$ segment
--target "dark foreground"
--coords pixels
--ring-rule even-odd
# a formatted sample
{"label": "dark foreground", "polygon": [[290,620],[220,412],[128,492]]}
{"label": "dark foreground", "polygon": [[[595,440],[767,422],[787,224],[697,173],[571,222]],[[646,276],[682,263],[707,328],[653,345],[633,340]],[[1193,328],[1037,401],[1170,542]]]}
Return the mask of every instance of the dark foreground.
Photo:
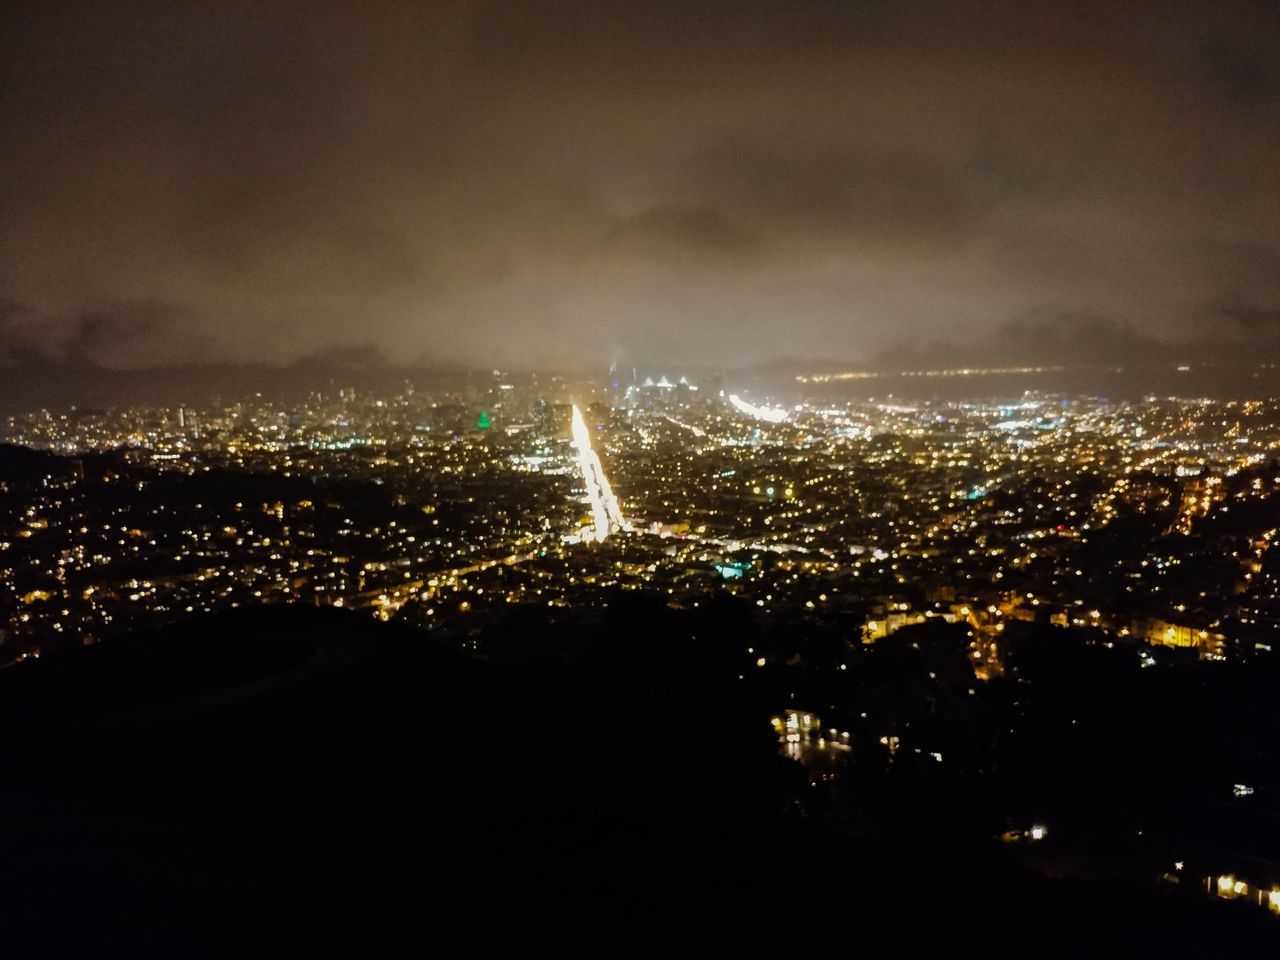
{"label": "dark foreground", "polygon": [[[898,835],[855,841],[834,831],[806,802],[807,774],[777,756],[767,692],[739,679],[741,653],[717,637],[714,619],[692,625],[698,644],[637,608],[583,631],[568,656],[469,660],[406,629],[335,611],[275,608],[227,616],[100,645],[0,671],[0,914],[6,955],[55,955],[78,949],[109,955],[377,954],[438,947],[591,950],[756,947],[890,951],[911,955],[930,950],[1049,956],[1218,955],[1234,944],[1275,936],[1272,918],[1193,897],[1044,878],[1007,860],[998,848]],[[511,639],[539,650],[547,637]]]}

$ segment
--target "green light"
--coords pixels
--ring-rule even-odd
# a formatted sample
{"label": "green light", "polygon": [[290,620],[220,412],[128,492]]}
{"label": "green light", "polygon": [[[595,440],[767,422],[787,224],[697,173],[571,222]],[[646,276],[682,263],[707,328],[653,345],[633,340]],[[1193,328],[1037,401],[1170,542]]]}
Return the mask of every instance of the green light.
{"label": "green light", "polygon": [[483,430],[488,429],[492,426],[486,411],[482,411],[477,422],[477,428]]}

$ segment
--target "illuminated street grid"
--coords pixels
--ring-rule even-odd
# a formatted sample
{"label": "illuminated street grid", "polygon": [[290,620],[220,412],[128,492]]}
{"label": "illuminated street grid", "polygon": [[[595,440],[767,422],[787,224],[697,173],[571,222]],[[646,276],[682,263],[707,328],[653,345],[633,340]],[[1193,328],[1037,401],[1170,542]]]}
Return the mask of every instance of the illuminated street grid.
{"label": "illuminated street grid", "polygon": [[[342,388],[289,406],[258,397],[218,406],[38,411],[0,421],[0,440],[51,453],[29,477],[0,486],[0,633],[4,663],[209,611],[265,602],[300,602],[361,608],[463,638],[504,608],[590,608],[608,588],[663,592],[674,606],[693,607],[725,591],[772,615],[800,615],[867,643],[928,616],[969,622],[978,677],[1001,669],[999,634],[1011,618],[1095,628],[1104,642],[1131,644],[1141,658],[1157,647],[1185,647],[1203,658],[1243,658],[1270,653],[1280,615],[1276,537],[1280,411],[1275,403],[1154,398],[1135,404],[1042,394],[969,402],[791,400],[663,375],[625,385],[493,374],[460,388],[422,386],[379,397]],[[574,404],[582,410],[594,480],[584,483],[585,456],[572,435]]]}

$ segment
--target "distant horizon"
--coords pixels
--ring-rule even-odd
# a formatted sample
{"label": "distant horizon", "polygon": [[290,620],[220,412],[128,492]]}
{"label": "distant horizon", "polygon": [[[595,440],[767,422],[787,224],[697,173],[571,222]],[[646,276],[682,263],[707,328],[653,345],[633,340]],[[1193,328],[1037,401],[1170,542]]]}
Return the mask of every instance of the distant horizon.
{"label": "distant horizon", "polygon": [[[836,362],[779,361],[740,368],[669,365],[637,366],[637,379],[686,376],[695,383],[713,379],[727,389],[792,401],[804,396],[891,397],[961,401],[1035,393],[1135,401],[1150,395],[1225,400],[1262,400],[1280,397],[1280,363],[1269,361],[1205,361],[1186,364],[1162,359],[1059,365],[967,368],[961,365],[930,369],[860,368]],[[199,405],[217,400],[235,402],[259,394],[271,401],[300,402],[312,394],[351,388],[380,395],[393,395],[409,385],[426,390],[466,390],[492,386],[495,376],[593,382],[606,390],[614,380],[622,387],[632,382],[630,368],[609,374],[607,364],[593,370],[497,369],[491,367],[359,365],[316,362],[285,365],[195,363],[136,369],[119,369],[84,365],[60,368],[75,376],[50,376],[48,368],[0,378],[0,414],[13,415],[40,409]]]}

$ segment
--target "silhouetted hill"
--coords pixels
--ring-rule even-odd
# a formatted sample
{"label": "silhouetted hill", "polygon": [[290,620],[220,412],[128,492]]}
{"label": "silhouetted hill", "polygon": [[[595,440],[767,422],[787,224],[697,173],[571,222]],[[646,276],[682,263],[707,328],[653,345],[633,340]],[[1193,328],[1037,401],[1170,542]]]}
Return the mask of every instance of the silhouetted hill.
{"label": "silhouetted hill", "polygon": [[907,836],[854,844],[803,813],[807,778],[778,755],[766,722],[773,693],[739,678],[741,651],[727,627],[732,610],[694,618],[643,598],[616,601],[600,619],[584,622],[575,654],[509,664],[469,660],[407,628],[339,610],[273,607],[200,620],[1,670],[0,841],[5,863],[0,893],[7,943],[40,945],[47,954],[88,946],[109,955],[380,954],[402,944],[582,948],[603,952],[639,942],[810,945],[892,936],[902,951],[965,941],[997,954],[1033,947],[1037,955],[1099,955],[1188,933],[1218,936],[1215,924],[1190,923],[1170,902],[1110,900],[1103,891],[1051,884],[980,851],[920,848]]}
{"label": "silhouetted hill", "polygon": [[71,470],[69,461],[57,455],[12,444],[0,444],[0,482],[30,482],[38,480],[52,473]]}

